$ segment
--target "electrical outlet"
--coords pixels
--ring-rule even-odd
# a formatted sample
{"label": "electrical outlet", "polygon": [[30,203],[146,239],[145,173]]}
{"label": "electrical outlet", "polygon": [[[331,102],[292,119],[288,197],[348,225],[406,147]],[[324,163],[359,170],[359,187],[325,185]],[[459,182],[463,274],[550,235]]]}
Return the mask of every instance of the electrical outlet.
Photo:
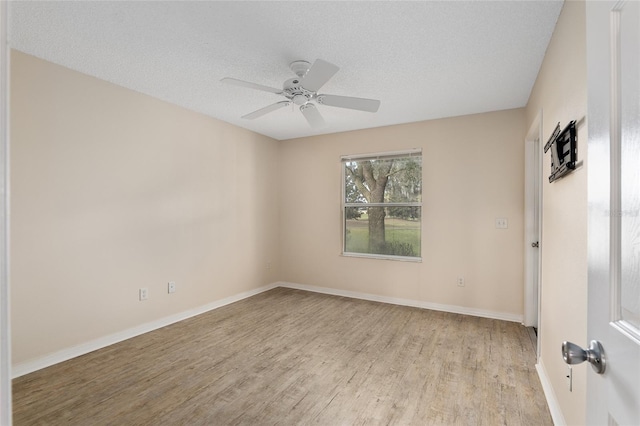
{"label": "electrical outlet", "polygon": [[139,291],[139,300],[142,301],[147,300],[148,298],[148,289],[146,288],[140,288]]}
{"label": "electrical outlet", "polygon": [[267,261],[266,266],[267,271],[270,271],[272,269],[272,265],[271,261]]}
{"label": "electrical outlet", "polygon": [[169,282],[168,283],[168,293],[175,293],[176,289],[176,285],[175,281],[171,281]]}
{"label": "electrical outlet", "polygon": [[465,285],[465,278],[463,276],[459,276],[457,279],[457,285],[460,287],[464,287]]}
{"label": "electrical outlet", "polygon": [[568,388],[569,392],[572,392],[572,367],[569,365],[567,365],[567,374],[566,376]]}
{"label": "electrical outlet", "polygon": [[508,219],[506,218],[496,218],[495,221],[495,228],[498,229],[508,229]]}

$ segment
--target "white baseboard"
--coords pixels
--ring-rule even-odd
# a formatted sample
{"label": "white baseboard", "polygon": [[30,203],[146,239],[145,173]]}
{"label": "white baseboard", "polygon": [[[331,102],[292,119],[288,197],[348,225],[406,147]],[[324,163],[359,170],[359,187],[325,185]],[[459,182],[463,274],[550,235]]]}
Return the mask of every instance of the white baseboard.
{"label": "white baseboard", "polygon": [[537,362],[536,367],[550,412],[555,426],[565,426],[566,423],[554,391],[545,369],[541,358]]}
{"label": "white baseboard", "polygon": [[288,282],[277,282],[277,286],[333,295],[372,301],[427,309],[447,312],[474,316],[522,323],[523,319],[522,315],[463,307],[454,305],[449,305],[433,303],[408,299],[397,298],[337,289],[313,286]]}
{"label": "white baseboard", "polygon": [[12,378],[16,378],[27,374],[53,365],[88,353],[128,339],[169,325],[186,319],[218,308],[275,288],[279,285],[276,283],[244,292],[210,303],[206,305],[172,315],[125,330],[56,352],[40,358],[22,363],[12,366]]}

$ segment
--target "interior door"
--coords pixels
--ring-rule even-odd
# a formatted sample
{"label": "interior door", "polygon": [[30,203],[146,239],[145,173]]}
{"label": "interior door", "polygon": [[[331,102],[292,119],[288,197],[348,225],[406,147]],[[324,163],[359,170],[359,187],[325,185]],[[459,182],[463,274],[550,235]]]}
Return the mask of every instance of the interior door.
{"label": "interior door", "polygon": [[588,339],[600,341],[604,350],[606,365],[604,374],[597,374],[589,368],[587,394],[587,419],[590,424],[609,425],[640,425],[640,1],[619,2],[611,1],[595,2],[587,1],[588,132],[589,244]]}
{"label": "interior door", "polygon": [[[541,191],[542,185],[542,151],[540,138],[539,136],[533,141],[534,159],[534,182],[533,205],[533,234],[535,238],[531,238],[531,246],[533,254],[533,267],[531,271],[532,275],[533,289],[533,304],[532,308],[534,317],[533,325],[539,333],[539,316],[540,308],[539,304],[540,298],[540,270],[541,266],[540,255],[541,231],[541,209],[542,195]],[[537,355],[539,356],[540,345],[538,343],[537,348]]]}
{"label": "interior door", "polygon": [[540,236],[541,222],[541,205],[542,195],[541,191],[542,173],[542,152],[540,144],[542,111],[540,112],[534,121],[525,140],[525,234],[524,238],[525,244],[525,288],[524,325],[528,327],[534,327],[539,331],[539,306],[540,292],[539,287],[540,265],[540,250],[541,240]]}

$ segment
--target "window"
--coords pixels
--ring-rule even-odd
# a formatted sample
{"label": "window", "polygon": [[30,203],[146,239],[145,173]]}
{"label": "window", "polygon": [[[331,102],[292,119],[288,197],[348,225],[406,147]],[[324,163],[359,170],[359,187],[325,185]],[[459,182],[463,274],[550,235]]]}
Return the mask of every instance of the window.
{"label": "window", "polygon": [[409,152],[348,156],[342,158],[344,190],[343,201],[344,233],[343,254],[348,255],[409,260],[420,260],[421,253],[422,165],[422,151],[409,151]]}

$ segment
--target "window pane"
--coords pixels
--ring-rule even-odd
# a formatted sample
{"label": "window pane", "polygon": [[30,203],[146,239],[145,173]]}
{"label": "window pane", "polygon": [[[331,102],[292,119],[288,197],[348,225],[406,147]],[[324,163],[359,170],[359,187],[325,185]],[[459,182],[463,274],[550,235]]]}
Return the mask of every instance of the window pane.
{"label": "window pane", "polygon": [[386,255],[410,257],[421,257],[421,207],[366,207],[345,207],[345,252],[354,253]]}
{"label": "window pane", "polygon": [[349,161],[344,163],[345,171],[345,203],[354,203],[421,202],[422,161],[420,156],[402,158]]}

